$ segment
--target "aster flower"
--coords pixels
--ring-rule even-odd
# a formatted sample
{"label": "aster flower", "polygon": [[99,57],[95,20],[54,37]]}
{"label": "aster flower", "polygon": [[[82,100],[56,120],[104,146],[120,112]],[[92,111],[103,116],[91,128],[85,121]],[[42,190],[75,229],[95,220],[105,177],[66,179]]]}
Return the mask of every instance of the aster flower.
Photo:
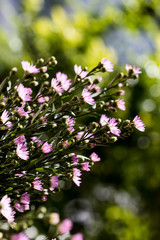
{"label": "aster flower", "polygon": [[24,205],[20,205],[22,204],[16,202],[15,205],[15,209],[16,207],[17,211],[22,212],[24,212]]}
{"label": "aster flower", "polygon": [[50,190],[52,191],[56,188],[57,188],[59,183],[58,176],[53,176],[50,178],[50,182],[51,186],[50,184]]}
{"label": "aster flower", "polygon": [[29,158],[29,151],[27,151],[27,149],[26,144],[18,143],[17,145],[16,152],[17,156],[24,160],[28,160]]}
{"label": "aster flower", "polygon": [[90,155],[90,157],[93,162],[97,162],[101,160],[99,156],[94,152]]}
{"label": "aster flower", "polygon": [[32,92],[31,88],[26,88],[22,85],[24,84],[20,84],[17,88],[17,91],[19,96],[24,102],[29,101],[31,101],[32,97],[29,95],[33,93]]}
{"label": "aster flower", "polygon": [[87,76],[88,72],[87,71],[83,71],[81,66],[75,65],[74,66],[74,70],[76,74],[82,78],[85,78]]}
{"label": "aster flower", "polygon": [[25,192],[25,193],[21,195],[20,200],[20,202],[24,204],[24,206],[25,210],[29,210],[30,198],[30,194],[29,196],[28,192]]}
{"label": "aster flower", "polygon": [[57,78],[52,78],[51,83],[51,87],[55,89],[54,90],[58,93],[63,93],[64,91],[60,83],[61,82],[56,79]]}
{"label": "aster flower", "polygon": [[35,67],[32,63],[32,65],[27,61],[23,61],[21,62],[23,70],[29,73],[39,73],[40,71],[37,67],[36,69],[36,65]]}
{"label": "aster flower", "polygon": [[75,124],[75,122],[73,118],[69,117],[66,119],[66,123],[68,127],[69,132],[72,132],[70,133],[74,132],[74,128],[73,127]]}
{"label": "aster flower", "polygon": [[12,223],[14,220],[14,216],[15,212],[13,210],[10,205],[11,201],[11,199],[6,195],[1,199],[0,204],[0,212],[8,221],[8,223]]}
{"label": "aster flower", "polygon": [[46,141],[41,148],[42,152],[45,153],[50,153],[52,150],[52,144],[48,144]]}
{"label": "aster flower", "polygon": [[107,124],[108,124],[109,120],[109,118],[104,114],[102,114],[100,119],[100,123],[102,127],[103,126]]}
{"label": "aster flower", "polygon": [[95,102],[93,98],[91,93],[85,88],[84,88],[82,92],[82,96],[84,101],[85,102],[91,105],[94,105]]}
{"label": "aster flower", "polygon": [[26,142],[26,139],[24,135],[22,135],[18,136],[18,137],[14,139],[14,143],[17,145],[20,144],[24,144],[22,143]]}
{"label": "aster flower", "polygon": [[145,126],[143,122],[141,120],[139,116],[137,116],[133,119],[133,123],[135,127],[136,128],[140,131],[144,132],[145,130]]}
{"label": "aster flower", "polygon": [[14,234],[11,238],[11,240],[30,240],[27,236],[27,235],[22,232],[21,232],[17,234]]}
{"label": "aster flower", "polygon": [[131,64],[126,64],[125,67],[128,73],[131,71],[134,72],[132,73],[136,75],[137,78],[138,76],[138,75],[142,73],[140,68],[139,67],[134,65],[135,66],[129,65]]}
{"label": "aster flower", "polygon": [[109,72],[113,72],[113,65],[112,65],[110,60],[105,58],[104,57],[101,61],[101,65],[102,64],[104,69]]}
{"label": "aster flower", "polygon": [[90,171],[89,164],[89,162],[85,162],[83,163],[82,164],[82,170],[86,171]]}
{"label": "aster flower", "polygon": [[70,219],[66,219],[62,221],[58,228],[59,233],[61,234],[65,234],[71,230],[73,225],[72,221]]}
{"label": "aster flower", "polygon": [[83,234],[81,233],[77,233],[71,236],[71,240],[83,240]]}
{"label": "aster flower", "polygon": [[116,102],[118,108],[124,111],[125,111],[126,107],[125,106],[125,101],[122,99],[118,99],[114,101]]}
{"label": "aster flower", "polygon": [[73,168],[73,182],[78,186],[80,186],[81,182],[81,177],[80,179],[81,173],[81,171],[79,169],[75,168]]}
{"label": "aster flower", "polygon": [[32,183],[33,183],[33,188],[37,190],[42,191],[43,189],[41,180],[39,180],[39,177],[36,177]]}
{"label": "aster flower", "polygon": [[67,75],[63,73],[59,72],[56,74],[56,79],[60,82],[63,89],[63,90],[67,91],[71,85],[72,84],[70,79],[68,79]]}
{"label": "aster flower", "polygon": [[73,165],[78,165],[78,157],[75,153],[72,157],[73,163]]}
{"label": "aster flower", "polygon": [[116,127],[117,123],[115,119],[116,118],[111,118],[109,121],[108,125],[111,133],[117,136],[120,136],[121,130],[120,132],[120,128],[119,130],[117,126]]}
{"label": "aster flower", "polygon": [[13,126],[12,122],[8,121],[9,119],[8,111],[6,110],[4,110],[0,118],[1,118],[2,123],[7,127],[4,129],[9,129]]}

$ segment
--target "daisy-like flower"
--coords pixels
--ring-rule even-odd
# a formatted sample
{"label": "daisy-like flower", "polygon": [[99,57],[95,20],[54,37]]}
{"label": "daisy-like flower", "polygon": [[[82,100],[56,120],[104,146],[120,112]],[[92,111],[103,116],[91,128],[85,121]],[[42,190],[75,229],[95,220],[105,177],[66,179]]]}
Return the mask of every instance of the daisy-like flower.
{"label": "daisy-like flower", "polygon": [[74,66],[74,70],[76,74],[82,78],[85,78],[87,76],[88,72],[87,71],[83,71],[81,66],[75,65]]}
{"label": "daisy-like flower", "polygon": [[12,122],[8,121],[9,119],[8,111],[6,110],[4,110],[0,118],[1,118],[2,123],[7,127],[4,129],[9,129],[13,126]]}
{"label": "daisy-like flower", "polygon": [[63,89],[63,90],[67,91],[71,85],[72,84],[70,79],[68,79],[67,75],[63,73],[59,72],[56,74],[56,78],[60,83],[61,81],[61,85]]}
{"label": "daisy-like flower", "polygon": [[111,118],[109,121],[108,125],[111,133],[117,136],[120,136],[121,130],[120,132],[120,128],[119,130],[117,126],[116,127],[117,123],[115,119],[116,118]]}
{"label": "daisy-like flower", "polygon": [[82,170],[86,171],[90,171],[89,164],[89,162],[84,162],[86,163],[82,163]]}
{"label": "daisy-like flower", "polygon": [[74,132],[74,128],[73,127],[75,124],[75,122],[73,118],[69,117],[66,119],[66,123],[68,127],[69,132],[72,132],[70,133]]}
{"label": "daisy-like flower", "polygon": [[102,161],[101,160],[101,158],[94,152],[90,155],[90,159],[94,162]]}
{"label": "daisy-like flower", "polygon": [[14,234],[11,238],[11,240],[31,240],[26,236],[27,235],[22,232],[21,232],[17,234]]}
{"label": "daisy-like flower", "polygon": [[24,160],[28,160],[29,158],[29,151],[27,151],[27,147],[26,144],[18,143],[17,145],[16,152],[17,156]]}
{"label": "daisy-like flower", "polygon": [[54,90],[58,93],[63,93],[64,91],[60,83],[56,78],[52,78],[51,83],[51,87],[55,89]]}
{"label": "daisy-like flower", "polygon": [[11,201],[11,199],[6,195],[1,199],[0,204],[0,212],[8,221],[8,223],[12,223],[14,220],[14,216],[15,212],[13,210],[10,205]]}
{"label": "daisy-like flower", "polygon": [[107,124],[108,124],[109,120],[109,118],[104,114],[102,114],[100,119],[100,123],[102,127],[103,126]]}
{"label": "daisy-like flower", "polygon": [[46,141],[41,148],[42,152],[45,153],[50,153],[52,150],[52,144],[48,144]]}
{"label": "daisy-like flower", "polygon": [[145,130],[145,126],[143,122],[141,120],[139,116],[137,116],[133,119],[133,123],[135,127],[136,128],[140,131],[144,132]]}
{"label": "daisy-like flower", "polygon": [[36,177],[32,183],[33,183],[33,188],[37,190],[42,191],[43,189],[41,180],[39,180],[39,177]]}
{"label": "daisy-like flower", "polygon": [[125,101],[122,99],[118,99],[114,101],[116,102],[118,108],[124,111],[125,111],[126,107],[125,106]]}
{"label": "daisy-like flower", "polygon": [[14,143],[17,145],[20,144],[24,144],[22,143],[26,142],[26,139],[24,135],[22,135],[18,136],[18,137],[14,139]]}
{"label": "daisy-like flower", "polygon": [[113,65],[112,65],[110,60],[105,58],[104,57],[101,61],[101,65],[102,64],[104,69],[109,72],[113,72]]}
{"label": "daisy-like flower", "polygon": [[75,153],[72,157],[73,163],[73,165],[78,165],[78,157]]}
{"label": "daisy-like flower", "polygon": [[75,168],[73,168],[73,182],[78,186],[80,186],[81,182],[81,177],[80,179],[81,173],[81,171],[79,169]]}
{"label": "daisy-like flower", "polygon": [[17,211],[21,212],[24,212],[24,205],[22,205],[19,203],[15,203],[15,209],[16,207]]}
{"label": "daisy-like flower", "polygon": [[77,233],[71,236],[71,240],[83,240],[83,234],[81,233]]}
{"label": "daisy-like flower", "polygon": [[73,224],[71,220],[69,219],[64,219],[61,223],[58,228],[58,230],[60,234],[64,234],[68,232],[72,229]]}
{"label": "daisy-like flower", "polygon": [[33,93],[32,92],[31,88],[26,88],[22,85],[24,84],[20,84],[17,88],[17,91],[19,96],[24,102],[29,101],[31,101],[32,97],[32,96],[29,95]]}
{"label": "daisy-like flower", "polygon": [[50,182],[51,186],[50,184],[50,190],[52,191],[56,188],[57,188],[59,183],[58,176],[53,176],[50,178]]}
{"label": "daisy-like flower", "polygon": [[138,76],[138,75],[142,73],[141,69],[137,66],[133,65],[135,66],[129,65],[131,64],[126,64],[125,67],[128,73],[130,72],[128,71],[132,71],[134,75],[135,74],[137,78]]}
{"label": "daisy-like flower", "polygon": [[89,89],[84,88],[82,92],[82,96],[84,101],[85,102],[91,105],[94,105],[95,102],[92,96],[92,94],[87,90]]}
{"label": "daisy-like flower", "polygon": [[36,66],[32,64],[32,65],[27,61],[23,61],[21,62],[23,70],[29,73],[38,73],[41,71],[37,68],[36,67]]}
{"label": "daisy-like flower", "polygon": [[25,205],[24,206],[25,210],[29,210],[30,198],[29,194],[27,193],[29,192],[25,192],[25,193],[21,195],[20,200],[21,203]]}

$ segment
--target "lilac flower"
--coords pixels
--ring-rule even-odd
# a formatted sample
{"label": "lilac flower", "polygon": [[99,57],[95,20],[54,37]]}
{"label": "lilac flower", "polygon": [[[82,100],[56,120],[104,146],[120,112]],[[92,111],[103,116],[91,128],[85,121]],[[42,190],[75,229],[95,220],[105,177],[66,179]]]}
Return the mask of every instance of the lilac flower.
{"label": "lilac flower", "polygon": [[102,127],[103,126],[107,124],[108,124],[109,120],[109,118],[104,114],[102,114],[100,119],[100,123]]}
{"label": "lilac flower", "polygon": [[52,150],[52,144],[48,144],[46,141],[41,148],[42,152],[45,153],[50,153]]}
{"label": "lilac flower", "polygon": [[84,101],[89,104],[92,105],[94,105],[95,102],[90,92],[85,88],[84,88],[82,92],[82,96]]}
{"label": "lilac flower", "polygon": [[11,240],[31,240],[22,232],[21,232],[17,234],[14,234],[11,238]]}
{"label": "lilac flower", "polygon": [[29,158],[29,151],[27,151],[27,149],[26,144],[18,143],[17,145],[16,152],[17,156],[24,160],[28,160]]}
{"label": "lilac flower", "polygon": [[87,76],[88,72],[87,71],[83,71],[81,66],[75,65],[74,66],[74,70],[76,74],[82,78],[85,78]]}
{"label": "lilac flower", "polygon": [[125,109],[125,101],[122,99],[118,99],[114,101],[116,102],[118,108],[124,111],[125,111],[126,107]]}
{"label": "lilac flower", "polygon": [[105,58],[104,57],[101,61],[101,65],[102,64],[104,69],[109,72],[113,72],[113,65],[112,65],[110,60]]}
{"label": "lilac flower", "polygon": [[115,119],[116,118],[111,118],[109,121],[108,125],[111,133],[117,136],[120,136],[121,130],[120,132],[120,128],[119,130],[117,126],[116,127],[117,123]]}
{"label": "lilac flower", "polygon": [[81,171],[79,169],[75,168],[73,168],[73,182],[78,186],[80,186],[81,182],[81,177],[80,179],[81,173]]}
{"label": "lilac flower", "polygon": [[82,170],[86,171],[90,171],[89,164],[89,162],[84,162],[86,163],[82,163]]}
{"label": "lilac flower", "polygon": [[73,127],[75,124],[75,122],[73,118],[69,117],[66,119],[66,123],[68,127],[69,128],[67,128],[69,132],[72,132],[70,133],[74,132],[74,128]]}
{"label": "lilac flower", "polygon": [[11,199],[6,195],[1,199],[0,204],[0,212],[8,221],[8,223],[12,223],[14,220],[14,216],[15,212],[13,210],[10,205],[11,201]]}
{"label": "lilac flower", "polygon": [[72,234],[71,240],[83,240],[83,234],[81,233],[77,233],[73,235]]}
{"label": "lilac flower", "polygon": [[50,184],[51,182],[50,189],[52,191],[56,188],[57,188],[59,183],[58,176],[52,176],[50,179]]}
{"label": "lilac flower", "polygon": [[33,183],[33,188],[37,190],[42,191],[43,189],[41,180],[39,180],[39,177],[36,177],[32,183]]}
{"label": "lilac flower", "polygon": [[136,128],[140,131],[144,132],[145,130],[145,126],[143,122],[141,120],[139,116],[137,116],[133,119],[133,123],[135,127]]}
{"label": "lilac flower", "polygon": [[56,78],[52,78],[51,83],[51,87],[55,89],[54,90],[58,93],[63,93],[64,91],[60,83]]}
{"label": "lilac flower", "polygon": [[20,84],[17,88],[17,91],[20,98],[24,101],[31,101],[32,97],[29,95],[33,93],[32,92],[31,88],[26,88],[22,85],[24,84]]}
{"label": "lilac flower", "polygon": [[35,67],[32,63],[32,65],[27,61],[23,61],[21,62],[23,70],[29,73],[39,73],[40,71],[37,67],[36,69],[36,65]]}
{"label": "lilac flower", "polygon": [[73,225],[72,221],[70,219],[66,219],[62,221],[58,228],[59,233],[61,234],[65,234],[71,230]]}
{"label": "lilac flower", "polygon": [[94,152],[90,155],[90,157],[93,162],[97,162],[101,160],[99,156]]}

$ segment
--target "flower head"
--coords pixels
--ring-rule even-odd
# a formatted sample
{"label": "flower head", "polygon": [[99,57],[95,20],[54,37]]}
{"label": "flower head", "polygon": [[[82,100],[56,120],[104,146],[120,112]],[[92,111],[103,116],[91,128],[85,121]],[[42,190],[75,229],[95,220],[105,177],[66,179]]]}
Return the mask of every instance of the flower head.
{"label": "flower head", "polygon": [[24,84],[20,84],[17,88],[17,91],[19,96],[24,102],[29,101],[31,101],[32,97],[29,95],[33,93],[32,92],[31,88],[26,88],[22,85]]}
{"label": "flower head", "polygon": [[41,148],[42,152],[45,153],[50,153],[52,150],[52,144],[48,144],[46,141]]}
{"label": "flower head", "polygon": [[50,179],[50,190],[52,191],[56,188],[57,188],[59,183],[58,176],[52,176]]}
{"label": "flower head", "polygon": [[81,233],[77,233],[73,235],[72,234],[71,240],[83,240],[83,234]]}
{"label": "flower head", "polygon": [[61,224],[59,226],[58,230],[60,234],[64,234],[70,231],[71,230],[73,225],[71,220],[70,219],[67,219],[63,220]]}
{"label": "flower head", "polygon": [[14,234],[11,238],[11,240],[31,240],[22,232],[21,232],[17,234]]}
{"label": "flower head", "polygon": [[7,219],[9,223],[12,223],[14,220],[14,216],[15,212],[13,210],[10,205],[11,201],[11,199],[6,195],[1,199],[0,204],[0,213]]}
{"label": "flower head", "polygon": [[133,119],[133,123],[135,127],[136,128],[140,131],[144,132],[145,130],[145,126],[143,122],[141,120],[139,116],[137,116]]}
{"label": "flower head", "polygon": [[80,186],[81,182],[81,177],[80,179],[81,173],[81,171],[79,169],[75,168],[73,168],[73,179],[74,183],[78,186]]}
{"label": "flower head", "polygon": [[113,65],[112,65],[110,60],[105,58],[104,57],[101,61],[101,65],[102,64],[104,69],[109,72],[113,72]]}
{"label": "flower head", "polygon": [[28,160],[29,158],[29,151],[27,151],[27,149],[26,144],[18,143],[17,145],[16,152],[17,156],[24,160]]}
{"label": "flower head", "polygon": [[125,109],[125,101],[122,99],[118,99],[114,101],[116,102],[118,108],[124,111],[125,111],[126,107]]}
{"label": "flower head", "polygon": [[94,105],[95,102],[92,96],[92,94],[87,90],[89,89],[84,88],[82,92],[82,96],[84,101],[85,102],[91,105]]}
{"label": "flower head", "polygon": [[125,67],[128,73],[130,72],[136,75],[137,78],[138,76],[138,75],[142,73],[141,69],[137,66],[133,65],[135,66],[129,65],[131,64],[126,64]]}
{"label": "flower head", "polygon": [[32,63],[32,65],[27,61],[23,61],[21,62],[23,70],[29,73],[39,73],[40,71],[37,67],[36,69],[36,65],[35,67]]}
{"label": "flower head", "polygon": [[90,155],[90,157],[93,162],[97,162],[101,160],[99,156],[94,152]]}
{"label": "flower head", "polygon": [[74,133],[74,128],[73,127],[75,124],[75,122],[73,118],[69,117],[66,119],[66,123],[68,127],[68,131],[72,133],[73,131]]}
{"label": "flower head", "polygon": [[33,183],[33,188],[37,190],[42,191],[43,189],[41,180],[39,180],[39,177],[36,177],[32,183]]}

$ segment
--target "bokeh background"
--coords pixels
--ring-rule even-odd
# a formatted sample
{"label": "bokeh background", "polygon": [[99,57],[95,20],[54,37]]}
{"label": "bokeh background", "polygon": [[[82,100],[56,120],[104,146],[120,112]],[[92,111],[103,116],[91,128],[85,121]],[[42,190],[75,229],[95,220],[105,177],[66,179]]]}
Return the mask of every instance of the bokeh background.
{"label": "bokeh background", "polygon": [[[146,125],[145,133],[136,132],[126,141],[120,141],[105,148],[97,148],[96,151],[102,160],[93,167],[91,171],[83,174],[83,182],[79,188],[70,182],[63,184],[63,190],[48,199],[47,206],[49,212],[58,211],[63,218],[70,217],[74,222],[74,231],[83,231],[86,240],[158,240],[160,235],[160,126],[160,0],[154,0],[57,0],[0,0],[0,72],[1,80],[6,76],[10,68],[15,66],[21,69],[21,60],[27,60],[35,63],[38,57],[49,58],[52,54],[58,59],[57,71],[65,72],[71,78],[74,74],[73,67],[75,63],[92,69],[103,57],[109,58],[114,65],[114,72],[123,71],[126,63],[139,66],[142,70],[139,80],[131,81],[125,97],[127,111],[118,115],[131,119],[138,114]],[[34,235],[30,228],[27,233],[32,232],[32,239],[37,239],[38,234],[49,234],[50,228],[42,221],[35,221]],[[107,75],[104,82],[108,80],[113,75]]]}

